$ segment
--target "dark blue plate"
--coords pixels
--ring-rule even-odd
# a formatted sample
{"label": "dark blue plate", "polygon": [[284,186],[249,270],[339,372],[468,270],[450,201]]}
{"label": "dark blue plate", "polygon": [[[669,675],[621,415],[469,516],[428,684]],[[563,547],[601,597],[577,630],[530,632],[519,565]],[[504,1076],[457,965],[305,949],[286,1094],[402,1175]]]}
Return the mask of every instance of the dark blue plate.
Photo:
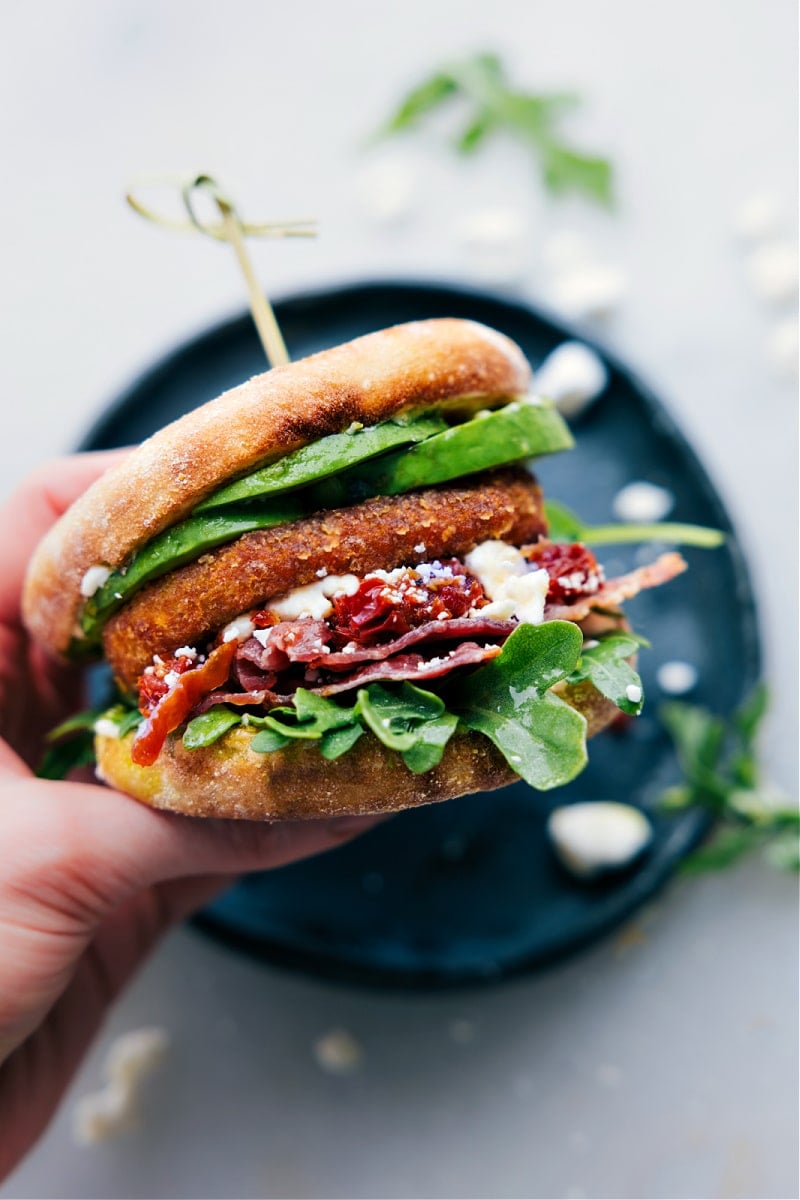
{"label": "dark blue plate", "polygon": [[[654,672],[665,659],[685,659],[697,665],[700,680],[691,699],[725,713],[739,702],[759,675],[759,650],[753,598],[746,569],[727,514],[706,473],[660,402],[620,364],[599,350],[609,369],[610,387],[578,425],[576,450],[543,461],[539,472],[547,495],[560,498],[594,523],[612,519],[611,503],[619,487],[637,478],[666,485],[677,498],[672,518],[724,528],[730,536],[723,550],[687,552],[691,571],[666,587],[640,596],[627,607],[636,628],[654,644],[640,659],[648,701],[644,715],[620,734],[606,733],[591,744],[590,765],[577,781],[554,793],[536,793],[522,784],[401,814],[353,844],[317,859],[241,881],[201,916],[202,926],[229,942],[270,959],[329,977],[379,985],[426,988],[490,981],[542,964],[579,946],[614,926],[663,884],[679,861],[706,831],[708,818],[698,811],[667,818],[655,809],[660,792],[678,776],[674,753],[656,718],[659,696]],[[292,357],[302,356],[396,322],[446,315],[473,318],[508,333],[536,365],[572,332],[529,307],[460,287],[403,283],[366,283],[296,296],[275,306]],[[84,449],[130,444],[266,366],[249,316],[241,316],[217,326],[178,349],[144,374],[108,411],[85,438]],[[589,887],[572,881],[556,864],[546,843],[545,820],[552,806],[583,798],[621,800],[648,810],[657,832],[649,855],[620,879]],[[603,557],[609,575],[632,567],[640,549],[606,547]]]}

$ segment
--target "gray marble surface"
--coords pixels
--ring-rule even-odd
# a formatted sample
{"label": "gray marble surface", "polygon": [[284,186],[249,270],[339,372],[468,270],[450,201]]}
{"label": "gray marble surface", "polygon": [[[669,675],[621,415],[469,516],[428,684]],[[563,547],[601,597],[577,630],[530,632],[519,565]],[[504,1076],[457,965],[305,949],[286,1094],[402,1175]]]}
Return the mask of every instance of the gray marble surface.
{"label": "gray marble surface", "polygon": [[[243,304],[241,284],[224,248],[153,231],[128,213],[119,196],[131,178],[177,168],[214,170],[253,215],[317,215],[323,226],[318,243],[261,244],[253,250],[261,277],[275,294],[326,281],[385,275],[475,279],[487,266],[458,233],[461,224],[485,209],[514,208],[527,234],[517,295],[550,304],[553,282],[544,251],[554,232],[578,229],[628,280],[628,295],[599,335],[656,386],[701,453],[738,524],[756,580],[774,705],[764,748],[769,774],[790,790],[796,779],[796,383],[771,367],[766,342],[787,311],[757,299],[731,225],[741,204],[760,191],[777,197],[791,238],[796,210],[796,13],[790,0],[496,2],[484,9],[453,2],[307,4],[53,1],[35,6],[6,2],[0,66],[4,193],[1,490],[7,492],[34,464],[70,446],[122,383],[174,342]],[[566,964],[505,987],[455,996],[393,997],[334,988],[254,964],[183,930],[167,941],[117,1008],[48,1135],[0,1191],[3,1197],[198,1196],[463,1197],[780,1197],[797,1195],[797,912],[795,884],[754,861],[723,875],[673,884],[625,931]],[[365,212],[362,143],[397,95],[429,66],[449,55],[497,47],[521,79],[545,87],[578,87],[591,101],[570,123],[576,139],[607,150],[618,166],[621,207],[613,218],[572,201],[557,206],[543,199],[527,162],[505,144],[466,164],[442,156],[432,136],[406,152],[420,170],[413,208],[404,224],[382,226]],[[163,1024],[174,1038],[173,1053],[149,1092],[146,1122],[137,1135],[90,1150],[72,1144],[70,1106],[97,1082],[103,1049],[114,1034],[141,1024]],[[311,1051],[317,1037],[336,1026],[350,1031],[365,1049],[360,1070],[347,1079],[321,1071]]]}

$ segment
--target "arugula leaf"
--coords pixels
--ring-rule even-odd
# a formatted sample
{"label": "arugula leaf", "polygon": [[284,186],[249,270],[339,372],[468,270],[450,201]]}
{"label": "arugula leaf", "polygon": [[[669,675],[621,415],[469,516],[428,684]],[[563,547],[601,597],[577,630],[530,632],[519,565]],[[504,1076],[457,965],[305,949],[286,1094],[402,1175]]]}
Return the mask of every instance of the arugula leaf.
{"label": "arugula leaf", "polygon": [[48,732],[46,736],[46,742],[52,743],[63,739],[80,732],[88,731],[92,732],[95,724],[100,717],[105,715],[113,718],[113,711],[107,712],[103,709],[84,710],[70,717]]}
{"label": "arugula leaf", "polygon": [[554,621],[538,626],[522,624],[507,639],[500,656],[476,670],[461,686],[454,706],[463,725],[487,736],[502,752],[514,771],[533,787],[543,790],[558,786],[574,778],[586,764],[586,720],[548,689],[575,670],[582,645],[581,631],[571,622]]}
{"label": "arugula leaf", "polygon": [[270,753],[284,748],[291,743],[291,738],[285,736],[271,728],[263,728],[254,736],[250,744],[250,749],[257,753]]}
{"label": "arugula leaf", "polygon": [[[568,677],[569,684],[577,684],[587,680],[624,712],[634,716],[640,714],[644,701],[644,695],[639,675],[627,660],[638,652],[641,641],[638,637],[625,634],[611,634],[601,639],[597,646],[583,649],[576,669]],[[627,689],[638,691],[638,700],[631,699]]]}
{"label": "arugula leaf", "polygon": [[680,869],[687,874],[699,874],[711,870],[721,870],[736,863],[742,856],[753,848],[756,840],[755,831],[747,826],[738,826],[724,829],[706,845],[698,849],[685,860]]}
{"label": "arugula leaf", "polygon": [[376,682],[358,691],[357,712],[364,722],[386,747],[399,751],[409,750],[418,739],[418,728],[422,723],[438,719],[445,711],[444,701],[439,697],[404,681],[396,690]]}
{"label": "arugula leaf", "polygon": [[455,731],[458,724],[458,717],[454,714],[446,712],[439,717],[425,722],[417,729],[417,741],[402,753],[403,762],[414,774],[422,774],[434,768],[441,760],[448,741]]}
{"label": "arugula leaf", "polygon": [[382,134],[392,134],[405,131],[418,125],[420,118],[435,109],[445,100],[457,91],[457,85],[452,77],[443,73],[437,73],[412,90],[405,98],[385,127]]}
{"label": "arugula leaf", "polygon": [[372,684],[358,692],[356,710],[363,721],[384,745],[400,753],[406,766],[414,773],[423,773],[435,767],[441,760],[446,745],[457,727],[458,717],[446,711],[444,702],[439,696],[405,682],[393,689],[380,684]]}
{"label": "arugula leaf", "polygon": [[625,523],[613,523],[595,526],[587,525],[570,509],[559,502],[548,500],[545,505],[549,529],[549,538],[555,542],[581,542],[591,545],[635,543],[647,541],[658,542],[708,549],[716,548],[725,542],[727,536],[721,531],[707,527],[684,523],[664,522],[647,524]]}
{"label": "arugula leaf", "polygon": [[722,719],[713,715],[704,708],[678,701],[662,705],[659,716],[675,744],[681,766],[691,787],[707,805],[717,808],[724,806],[729,790],[727,782],[717,774],[716,770],[721,756],[726,735],[725,725]]}
{"label": "arugula leaf", "polygon": [[800,844],[798,840],[800,812],[774,796],[762,793],[758,786],[759,772],[755,746],[756,735],[767,708],[767,691],[761,682],[727,722],[703,708],[676,701],[663,706],[660,715],[674,742],[686,781],[666,791],[661,799],[663,808],[678,810],[694,805],[708,807],[723,824],[711,841],[686,860],[684,869],[691,872],[722,868],[735,862],[746,852],[761,846],[772,865],[790,869],[800,869]]}
{"label": "arugula leaf", "polygon": [[607,159],[584,154],[564,141],[557,127],[564,113],[580,105],[580,98],[575,94],[554,93],[534,94],[515,89],[509,82],[502,62],[496,55],[483,53],[445,66],[415,88],[405,97],[377,136],[390,136],[418,128],[423,118],[454,100],[460,100],[470,113],[467,122],[453,140],[454,148],[461,154],[473,153],[496,133],[510,134],[523,144],[539,162],[545,187],[554,194],[577,190],[602,205],[611,205],[613,198],[613,168]]}
{"label": "arugula leaf", "polygon": [[324,759],[333,760],[344,754],[352,748],[365,731],[360,722],[324,732],[320,741],[320,753]]}
{"label": "arugula leaf", "polygon": [[48,747],[43,755],[36,772],[39,778],[51,780],[63,780],[70,770],[79,766],[90,765],[95,762],[94,745],[94,736],[92,730],[84,730],[62,742]]}
{"label": "arugula leaf", "polygon": [[251,749],[258,753],[268,753],[283,748],[296,739],[317,741],[324,758],[333,759],[346,752],[358,739],[363,731],[360,725],[354,708],[347,708],[303,688],[297,688],[294,699],[294,707],[275,708],[263,717],[250,716],[249,723],[260,728],[251,743]]}
{"label": "arugula leaf", "polygon": [[138,728],[145,718],[137,709],[125,708],[123,714],[119,717],[118,724],[118,731],[120,739],[130,732]]}
{"label": "arugula leaf", "polygon": [[241,723],[241,714],[223,705],[216,705],[187,724],[182,740],[184,747],[190,750],[206,747],[220,739],[228,730]]}

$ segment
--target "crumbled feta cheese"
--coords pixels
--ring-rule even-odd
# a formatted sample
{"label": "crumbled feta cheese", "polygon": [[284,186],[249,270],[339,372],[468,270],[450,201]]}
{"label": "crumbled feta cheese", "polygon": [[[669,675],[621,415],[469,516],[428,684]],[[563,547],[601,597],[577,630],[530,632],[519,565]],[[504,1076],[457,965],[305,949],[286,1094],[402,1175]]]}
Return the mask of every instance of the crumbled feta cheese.
{"label": "crumbled feta cheese", "polygon": [[512,616],[523,623],[538,624],[543,620],[545,601],[550,582],[548,572],[543,569],[533,569],[518,549],[500,541],[492,540],[480,544],[464,558],[468,571],[478,579],[490,601],[498,602],[502,605],[489,614],[486,608],[480,609],[481,615],[488,615],[495,619],[508,619]]}
{"label": "crumbled feta cheese", "polygon": [[120,736],[118,723],[109,718],[101,717],[94,723],[93,730],[96,735],[103,737],[115,739],[119,739]]}
{"label": "crumbled feta cheese", "polygon": [[348,427],[345,431],[348,434],[354,434],[364,428],[363,423],[358,421],[353,421]]}
{"label": "crumbled feta cheese", "polygon": [[796,246],[792,242],[783,240],[773,240],[762,245],[750,255],[746,264],[751,283],[757,295],[767,303],[781,303],[796,300],[798,285],[798,258]]}
{"label": "crumbled feta cheese", "polygon": [[552,301],[561,311],[575,319],[604,316],[616,308],[627,290],[627,279],[623,271],[617,268],[600,264],[588,264],[566,270],[557,277],[552,289]]}
{"label": "crumbled feta cheese", "polygon": [[671,695],[681,695],[690,691],[696,686],[698,679],[698,672],[695,666],[690,663],[680,660],[672,660],[662,664],[658,669],[656,675],[658,684],[662,691]]}
{"label": "crumbled feta cheese", "polygon": [[190,646],[181,646],[173,652],[173,657],[184,658],[194,661],[198,658],[198,653],[196,649]]}
{"label": "crumbled feta cheese", "polygon": [[528,234],[529,218],[522,208],[508,206],[489,207],[467,214],[457,225],[456,234],[470,258],[473,271],[485,280],[497,283],[513,283],[523,279],[529,269],[528,252],[530,241]]}
{"label": "crumbled feta cheese", "polygon": [[109,1139],[134,1127],[137,1123],[141,1085],[144,1079],[159,1066],[168,1049],[170,1039],[162,1028],[141,1028],[121,1036],[111,1044],[104,1063],[104,1072],[108,1082],[102,1089],[81,1098],[76,1105],[73,1116],[73,1135],[80,1144],[90,1144]]}
{"label": "crumbled feta cheese", "polygon": [[315,574],[319,579],[325,578],[328,574],[327,568],[323,566],[316,570]]}
{"label": "crumbled feta cheese", "polygon": [[765,193],[752,196],[741,205],[735,215],[734,228],[736,234],[744,240],[753,242],[771,237],[778,232],[781,221],[781,206],[777,196]]}
{"label": "crumbled feta cheese", "polygon": [[364,1053],[361,1046],[351,1033],[340,1028],[324,1034],[314,1042],[313,1051],[316,1061],[320,1068],[333,1074],[346,1075],[356,1072],[362,1064]]}
{"label": "crumbled feta cheese", "polygon": [[388,225],[401,222],[411,216],[419,190],[419,181],[421,173],[421,165],[417,157],[404,152],[393,151],[384,153],[364,166],[356,177],[356,186],[359,200],[366,215],[375,223]]}
{"label": "crumbled feta cheese", "polygon": [[80,593],[83,598],[91,598],[107,581],[111,574],[110,568],[100,565],[96,565],[89,568],[85,573],[82,578],[80,586]]}
{"label": "crumbled feta cheese", "polygon": [[262,647],[266,647],[267,644],[272,634],[272,628],[267,628],[265,629],[254,629],[252,636],[260,643]]}
{"label": "crumbled feta cheese", "polygon": [[547,821],[547,831],[559,860],[565,868],[578,877],[588,879],[607,870],[621,869],[633,861],[652,840],[652,828],[648,819],[641,811],[628,805],[609,801],[596,801],[574,804],[554,809]]}
{"label": "crumbled feta cheese", "polygon": [[253,633],[255,627],[251,618],[246,614],[231,621],[223,630],[223,644],[236,640],[242,642],[248,639]]}
{"label": "crumbled feta cheese", "polygon": [[509,598],[505,599],[493,601],[479,609],[475,608],[470,610],[470,616],[486,618],[499,621],[508,620],[514,616],[516,606],[514,599]]}
{"label": "crumbled feta cheese", "polygon": [[604,364],[593,350],[579,342],[565,342],[555,349],[541,364],[534,375],[533,385],[539,393],[552,400],[562,414],[569,418],[577,418],[605,389],[608,382],[608,373]]}
{"label": "crumbled feta cheese", "polygon": [[637,704],[641,701],[643,693],[640,686],[633,684],[626,685],[626,695],[628,700],[633,704]]}
{"label": "crumbled feta cheese", "polygon": [[593,253],[591,245],[585,235],[576,230],[562,229],[552,234],[544,243],[542,249],[542,255],[548,266],[555,270],[574,268],[590,261]]}
{"label": "crumbled feta cheese", "polygon": [[302,617],[321,619],[329,615],[334,610],[329,598],[340,595],[354,595],[361,583],[355,575],[348,574],[342,576],[330,575],[314,583],[292,590],[279,599],[270,601],[270,609],[283,619],[292,619]]}
{"label": "crumbled feta cheese", "polygon": [[674,504],[674,496],[669,490],[646,481],[636,481],[622,488],[613,500],[613,511],[618,519],[625,522],[648,523],[660,521],[670,512]]}
{"label": "crumbled feta cheese", "polygon": [[798,326],[796,317],[788,317],[777,324],[771,332],[767,340],[767,353],[771,364],[779,375],[788,378],[796,378],[798,371]]}
{"label": "crumbled feta cheese", "polygon": [[413,547],[415,553],[422,554],[426,553],[426,545],[423,541]]}
{"label": "crumbled feta cheese", "polygon": [[177,671],[168,671],[164,677],[164,682],[168,688],[174,688],[180,677]]}

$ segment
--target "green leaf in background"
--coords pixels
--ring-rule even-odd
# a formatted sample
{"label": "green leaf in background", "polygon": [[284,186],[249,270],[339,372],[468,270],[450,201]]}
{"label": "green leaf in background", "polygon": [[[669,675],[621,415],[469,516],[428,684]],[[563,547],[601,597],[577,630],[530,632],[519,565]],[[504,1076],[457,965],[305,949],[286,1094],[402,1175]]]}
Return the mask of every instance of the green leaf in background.
{"label": "green leaf in background", "polygon": [[712,870],[722,870],[734,864],[746,853],[753,849],[759,839],[754,830],[747,826],[724,828],[705,845],[689,856],[681,866],[682,872],[688,874],[700,874]]}
{"label": "green leaf in background", "polygon": [[545,506],[549,529],[548,538],[554,542],[580,542],[590,545],[635,543],[649,541],[707,549],[717,548],[725,542],[725,534],[718,530],[707,527],[684,523],[664,522],[647,524],[625,523],[613,523],[595,526],[587,525],[570,509],[559,502],[547,500]]}
{"label": "green leaf in background", "polygon": [[[627,660],[638,652],[641,642],[640,638],[623,634],[611,634],[601,639],[596,646],[582,649],[578,666],[568,677],[569,684],[576,684],[587,680],[622,711],[633,716],[640,714],[644,701],[644,695],[640,677]],[[639,700],[632,700],[627,689],[638,689]]]}
{"label": "green leaf in background", "polygon": [[399,133],[417,127],[421,118],[435,109],[457,91],[457,85],[451,76],[444,74],[435,74],[407,94],[383,130],[383,135]]}
{"label": "green leaf in background", "polygon": [[725,721],[703,708],[683,702],[673,701],[662,706],[659,715],[675,745],[680,763],[688,782],[694,790],[702,795],[703,802],[712,807],[721,808],[726,802],[730,788],[726,781],[717,774],[717,767],[721,756],[726,735]]}
{"label": "green leaf in background", "polygon": [[217,705],[192,720],[187,724],[182,740],[185,748],[191,750],[209,746],[221,738],[228,730],[241,723],[241,714],[228,707],[221,705]]}
{"label": "green leaf in background", "polygon": [[760,788],[756,738],[768,704],[767,690],[762,681],[728,721],[703,708],[680,702],[663,705],[659,716],[672,737],[686,781],[665,791],[661,805],[668,810],[681,810],[693,805],[708,807],[722,824],[711,840],[686,860],[683,868],[692,873],[721,869],[735,862],[753,848],[763,848],[766,858],[775,866],[796,870],[800,867],[800,810],[783,799]]}
{"label": "green leaf in background", "polygon": [[586,764],[586,721],[581,715],[549,691],[552,686],[569,675],[576,667],[582,644],[582,635],[576,625],[555,620],[539,626],[521,625],[507,639],[501,655],[479,668],[461,684],[453,704],[463,725],[487,736],[502,752],[512,769],[532,786],[541,790],[553,788],[573,779]]}
{"label": "green leaf in background", "polygon": [[545,187],[555,195],[570,191],[580,192],[593,201],[608,206],[613,201],[613,170],[608,159],[582,153],[563,139],[558,126],[566,112],[579,106],[582,100],[575,94],[554,93],[536,94],[518,90],[511,85],[502,62],[497,55],[483,53],[442,67],[408,94],[385,125],[379,136],[395,135],[418,128],[423,118],[456,100],[468,111],[468,120],[453,142],[456,152],[463,154],[475,153],[494,133],[504,133],[517,139],[539,162]]}

